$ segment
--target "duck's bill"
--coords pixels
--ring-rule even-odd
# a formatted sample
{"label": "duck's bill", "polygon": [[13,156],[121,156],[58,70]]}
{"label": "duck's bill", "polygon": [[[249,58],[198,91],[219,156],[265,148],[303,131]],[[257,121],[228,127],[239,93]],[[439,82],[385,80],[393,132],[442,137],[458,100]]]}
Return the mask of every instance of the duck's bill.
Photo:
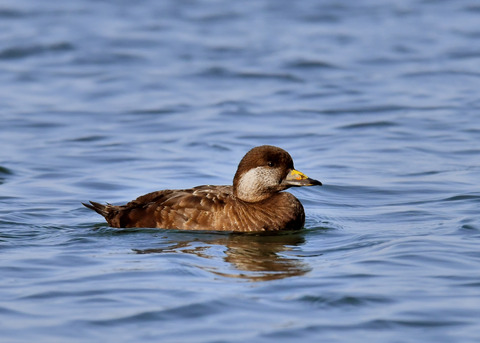
{"label": "duck's bill", "polygon": [[299,186],[297,187],[304,186],[314,186],[316,185],[321,186],[322,184],[320,181],[310,178],[301,172],[294,169],[292,169],[283,181],[282,184],[290,186]]}

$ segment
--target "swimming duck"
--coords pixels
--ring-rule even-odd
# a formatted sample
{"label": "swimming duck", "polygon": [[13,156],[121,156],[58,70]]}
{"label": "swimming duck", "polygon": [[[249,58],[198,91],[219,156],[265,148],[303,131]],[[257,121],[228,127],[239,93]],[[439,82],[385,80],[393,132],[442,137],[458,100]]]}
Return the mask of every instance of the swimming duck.
{"label": "swimming duck", "polygon": [[221,186],[205,185],[183,190],[162,190],[143,195],[125,205],[117,206],[109,204],[105,205],[92,201],[88,204],[82,204],[103,216],[111,227],[122,228],[141,227],[186,230],[212,230],[245,232],[291,230],[301,229],[306,221],[303,206],[297,198],[288,192],[280,192],[290,187],[322,185],[320,181],[312,179],[294,168],[293,160],[287,151],[274,146],[264,145],[252,149],[241,159],[233,180],[233,186]]}

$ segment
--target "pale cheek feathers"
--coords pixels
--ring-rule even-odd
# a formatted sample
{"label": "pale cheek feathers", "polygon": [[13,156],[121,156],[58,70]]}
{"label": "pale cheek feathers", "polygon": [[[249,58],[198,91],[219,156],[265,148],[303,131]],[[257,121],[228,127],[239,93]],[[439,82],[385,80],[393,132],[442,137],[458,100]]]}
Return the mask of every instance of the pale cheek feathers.
{"label": "pale cheek feathers", "polygon": [[276,186],[278,183],[278,176],[276,170],[264,167],[257,167],[248,171],[241,176],[237,186],[237,194],[242,200],[251,201],[258,201],[257,197],[262,197],[268,190],[269,187]]}

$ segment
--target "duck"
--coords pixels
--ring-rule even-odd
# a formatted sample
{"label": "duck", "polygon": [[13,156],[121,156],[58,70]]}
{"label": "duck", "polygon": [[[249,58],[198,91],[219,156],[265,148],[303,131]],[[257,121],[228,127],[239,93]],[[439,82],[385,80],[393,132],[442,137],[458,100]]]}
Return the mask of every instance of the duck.
{"label": "duck", "polygon": [[103,204],[92,201],[83,205],[103,216],[109,225],[114,228],[152,228],[186,230],[252,232],[298,230],[303,229],[305,222],[305,212],[301,203],[293,194],[283,191],[291,187],[322,186],[321,182],[311,178],[294,168],[293,160],[289,153],[281,148],[269,145],[262,145],[250,149],[241,160],[234,176],[232,185],[204,185],[186,189],[162,190],[143,195],[124,205]]}

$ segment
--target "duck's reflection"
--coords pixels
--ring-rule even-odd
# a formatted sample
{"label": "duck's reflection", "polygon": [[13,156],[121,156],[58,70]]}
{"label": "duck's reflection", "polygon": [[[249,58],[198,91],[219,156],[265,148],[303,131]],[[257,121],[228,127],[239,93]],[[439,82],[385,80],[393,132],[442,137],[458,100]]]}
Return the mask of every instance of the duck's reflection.
{"label": "duck's reflection", "polygon": [[133,250],[139,254],[162,253],[186,253],[209,259],[219,258],[218,247],[223,253],[223,260],[228,263],[228,267],[220,266],[198,266],[203,269],[218,275],[245,279],[253,281],[265,281],[303,275],[312,269],[296,255],[288,256],[288,251],[292,251],[294,247],[302,245],[305,241],[302,231],[288,234],[266,235],[236,234],[223,235],[190,235],[188,240],[179,241],[177,235],[174,242],[166,247],[142,250]]}

